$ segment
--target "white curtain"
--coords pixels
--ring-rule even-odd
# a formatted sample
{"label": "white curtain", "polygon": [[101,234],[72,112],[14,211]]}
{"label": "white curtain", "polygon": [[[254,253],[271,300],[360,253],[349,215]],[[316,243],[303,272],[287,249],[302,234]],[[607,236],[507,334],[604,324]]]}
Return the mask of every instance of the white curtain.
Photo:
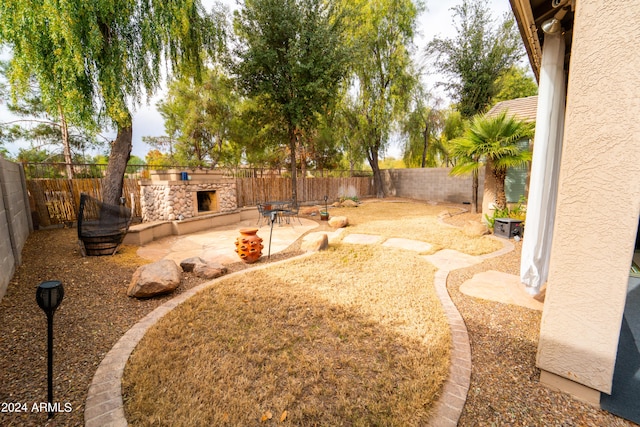
{"label": "white curtain", "polygon": [[565,77],[563,68],[565,51],[564,37],[560,34],[545,34],[540,74],[538,101],[529,192],[528,197],[526,223],[522,249],[520,279],[530,294],[539,294],[541,286],[547,281],[549,259],[556,206],[558,180],[563,134],[565,107]]}

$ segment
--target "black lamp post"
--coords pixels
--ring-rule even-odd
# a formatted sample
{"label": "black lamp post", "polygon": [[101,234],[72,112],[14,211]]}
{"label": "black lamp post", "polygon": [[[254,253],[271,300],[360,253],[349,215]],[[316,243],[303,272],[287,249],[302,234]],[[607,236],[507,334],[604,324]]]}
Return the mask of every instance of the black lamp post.
{"label": "black lamp post", "polygon": [[53,404],[53,316],[55,311],[62,301],[64,296],[64,290],[61,281],[45,281],[38,286],[36,294],[36,300],[39,306],[47,314],[48,334],[48,397],[49,407],[48,418],[51,419],[55,413],[52,412]]}
{"label": "black lamp post", "polygon": [[272,211],[270,214],[270,222],[271,224],[269,241],[268,256],[268,260],[270,260],[270,254],[272,237],[273,225],[277,218],[277,211]]}

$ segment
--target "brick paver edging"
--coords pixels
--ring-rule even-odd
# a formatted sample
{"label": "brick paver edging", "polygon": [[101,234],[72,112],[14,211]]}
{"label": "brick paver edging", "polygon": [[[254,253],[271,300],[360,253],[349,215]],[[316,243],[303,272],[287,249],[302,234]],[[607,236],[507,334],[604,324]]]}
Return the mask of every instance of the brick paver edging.
{"label": "brick paver edging", "polygon": [[[442,395],[435,405],[435,410],[429,424],[430,426],[443,427],[456,426],[463,410],[469,388],[472,369],[471,348],[467,329],[463,319],[450,297],[447,287],[448,270],[437,270],[434,277],[434,286],[447,317],[452,336],[452,346],[451,361],[448,378],[443,387]],[[503,248],[488,254],[478,256],[484,260],[503,255],[514,250],[514,246],[510,241],[492,236],[489,236],[504,243]]]}
{"label": "brick paver edging", "polygon": [[471,351],[467,328],[462,317],[448,294],[447,285],[448,270],[437,270],[434,277],[434,285],[436,293],[440,300],[448,320],[452,337],[452,345],[451,358],[448,378],[443,387],[442,394],[435,406],[429,425],[439,427],[456,426],[463,409],[470,384],[471,370]]}

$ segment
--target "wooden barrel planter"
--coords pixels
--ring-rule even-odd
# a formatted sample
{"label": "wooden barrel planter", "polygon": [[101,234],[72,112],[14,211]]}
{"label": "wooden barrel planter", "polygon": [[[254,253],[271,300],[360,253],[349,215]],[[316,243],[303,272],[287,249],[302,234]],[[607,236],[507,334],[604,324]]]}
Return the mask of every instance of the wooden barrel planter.
{"label": "wooden barrel planter", "polygon": [[131,210],[122,205],[112,205],[104,203],[83,193],[81,197],[80,207],[78,217],[78,236],[80,249],[83,256],[94,256],[111,255],[115,254],[118,248],[124,239],[131,222]]}
{"label": "wooden barrel planter", "polygon": [[89,256],[113,255],[117,250],[123,239],[126,233],[117,232],[119,233],[99,234],[86,236],[82,236],[81,241],[84,251],[84,255]]}

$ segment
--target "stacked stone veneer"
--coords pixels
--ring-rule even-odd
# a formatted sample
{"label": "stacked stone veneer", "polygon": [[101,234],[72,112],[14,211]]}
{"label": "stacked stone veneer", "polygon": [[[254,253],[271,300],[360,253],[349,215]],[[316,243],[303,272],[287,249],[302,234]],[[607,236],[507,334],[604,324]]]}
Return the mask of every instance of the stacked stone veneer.
{"label": "stacked stone veneer", "polygon": [[237,210],[236,180],[212,177],[210,182],[205,182],[206,176],[201,177],[192,175],[192,181],[141,181],[141,206],[143,222],[170,220],[185,219],[192,218],[198,215],[197,192],[202,191],[216,191],[217,207],[205,213],[223,213]]}

